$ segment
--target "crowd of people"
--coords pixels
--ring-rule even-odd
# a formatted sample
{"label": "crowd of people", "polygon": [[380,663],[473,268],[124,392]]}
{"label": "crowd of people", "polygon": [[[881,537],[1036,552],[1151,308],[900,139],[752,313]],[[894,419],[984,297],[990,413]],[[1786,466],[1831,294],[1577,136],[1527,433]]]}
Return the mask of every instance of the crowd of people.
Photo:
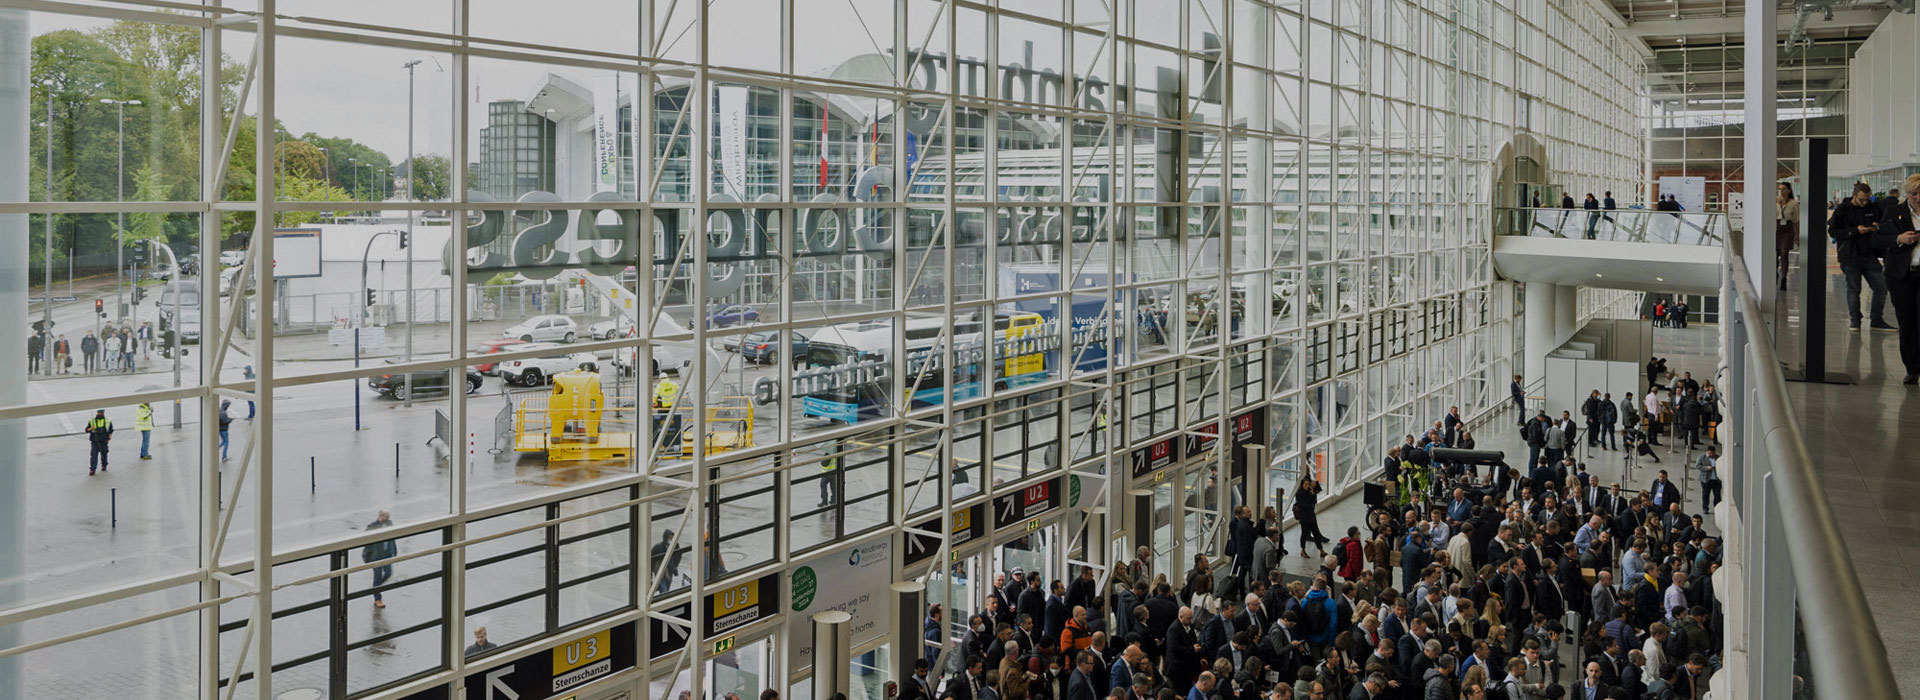
{"label": "crowd of people", "polygon": [[[77,344],[69,340],[66,335],[40,331],[29,334],[27,341],[28,374],[127,373],[136,371],[136,359],[150,359],[154,334],[151,324],[144,322],[138,328],[128,324],[118,326],[108,325],[98,332],[87,331]],[[76,369],[76,353],[80,358]]]}
{"label": "crowd of people", "polygon": [[[1413,700],[1702,699],[1720,652],[1719,620],[1710,575],[1720,564],[1720,542],[1664,470],[1638,491],[1602,481],[1571,450],[1577,427],[1565,410],[1554,423],[1541,412],[1523,428],[1554,444],[1525,475],[1508,468],[1477,474],[1451,452],[1443,460],[1427,454],[1470,436],[1454,412],[1420,437],[1406,436],[1387,458],[1402,472],[1433,466],[1437,492],[1394,501],[1392,517],[1350,528],[1337,543],[1319,533],[1311,478],[1296,487],[1295,514],[1302,523],[1298,555],[1319,566],[1309,577],[1282,571],[1289,553],[1276,508],[1237,507],[1226,527],[1222,551],[1198,555],[1183,571],[1158,571],[1148,548],[1103,575],[1082,567],[1067,582],[1017,570],[997,574],[951,646],[942,608],[933,606],[924,622],[926,648],[900,695],[907,700],[1175,700],[1409,699]],[[1618,449],[1599,436],[1616,420],[1638,425],[1643,412],[1630,396],[1616,403],[1601,393],[1577,408],[1588,421],[1589,452]],[[1683,415],[1712,405],[1711,387],[1684,375],[1657,389],[1681,397]],[[1680,439],[1712,439],[1685,418]]]}

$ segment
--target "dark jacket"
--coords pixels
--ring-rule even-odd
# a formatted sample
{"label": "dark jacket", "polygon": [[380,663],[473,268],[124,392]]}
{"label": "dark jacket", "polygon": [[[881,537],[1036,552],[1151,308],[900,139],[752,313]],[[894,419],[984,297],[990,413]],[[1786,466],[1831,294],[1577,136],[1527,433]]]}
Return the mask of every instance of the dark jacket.
{"label": "dark jacket", "polygon": [[1841,264],[1866,263],[1870,269],[1876,261],[1876,255],[1886,249],[1881,246],[1870,243],[1870,239],[1878,240],[1877,233],[1858,233],[1858,226],[1877,227],[1881,219],[1881,208],[1872,203],[1857,206],[1850,198],[1837,205],[1828,221],[1828,232],[1835,242],[1837,258]]}
{"label": "dark jacket", "polygon": [[1030,616],[1033,621],[1037,631],[1044,630],[1046,619],[1046,596],[1039,586],[1023,589],[1019,597],[1016,610],[1017,614],[1021,616]]}
{"label": "dark jacket", "polygon": [[1453,694],[1448,677],[1439,668],[1428,668],[1424,676],[1424,689],[1422,700],[1453,700],[1457,697]]}
{"label": "dark jacket", "polygon": [[1180,604],[1170,597],[1162,596],[1150,596],[1143,604],[1148,610],[1147,628],[1148,636],[1156,640],[1164,642],[1167,630],[1177,622],[1177,615]]}
{"label": "dark jacket", "polygon": [[1045,626],[1042,633],[1043,639],[1057,643],[1068,619],[1072,616],[1062,596],[1048,596],[1045,606]]}
{"label": "dark jacket", "polygon": [[1099,700],[1096,693],[1091,677],[1077,669],[1072,672],[1067,685],[1066,700]]}
{"label": "dark jacket", "polygon": [[1899,245],[1897,238],[1900,234],[1916,230],[1907,206],[1902,205],[1891,209],[1891,215],[1879,224],[1878,230],[1871,238],[1871,248],[1886,257],[1885,276],[1894,279],[1906,279],[1915,273],[1910,267],[1911,256],[1915,245]]}
{"label": "dark jacket", "polygon": [[81,342],[81,349],[84,354],[94,354],[98,352],[100,346],[98,339],[93,336],[85,336]]}

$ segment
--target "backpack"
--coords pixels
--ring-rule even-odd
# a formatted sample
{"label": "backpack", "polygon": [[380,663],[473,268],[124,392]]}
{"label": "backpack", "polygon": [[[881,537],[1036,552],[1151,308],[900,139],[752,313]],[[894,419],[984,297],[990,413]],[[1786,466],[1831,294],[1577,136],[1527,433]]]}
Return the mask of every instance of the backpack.
{"label": "backpack", "polygon": [[1348,562],[1350,558],[1348,548],[1350,544],[1355,544],[1356,542],[1352,537],[1342,538],[1342,540],[1336,548],[1337,565],[1336,570],[1344,570],[1347,566]]}
{"label": "backpack", "polygon": [[1302,607],[1302,625],[1305,636],[1316,636],[1325,632],[1332,624],[1326,609],[1326,601],[1310,601]]}

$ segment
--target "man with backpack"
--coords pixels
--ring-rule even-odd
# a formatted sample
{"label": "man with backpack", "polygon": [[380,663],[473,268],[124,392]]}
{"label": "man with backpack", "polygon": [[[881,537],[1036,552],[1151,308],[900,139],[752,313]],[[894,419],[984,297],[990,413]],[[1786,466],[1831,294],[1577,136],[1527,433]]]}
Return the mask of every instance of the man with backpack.
{"label": "man with backpack", "polygon": [[1300,631],[1305,640],[1319,648],[1331,644],[1339,631],[1336,624],[1338,617],[1337,604],[1330,593],[1328,582],[1324,576],[1316,576],[1314,581],[1301,607],[1302,611]]}
{"label": "man with backpack", "polygon": [[1337,544],[1335,552],[1338,564],[1337,573],[1343,580],[1352,581],[1360,579],[1365,574],[1364,556],[1358,527],[1349,527],[1346,536]]}

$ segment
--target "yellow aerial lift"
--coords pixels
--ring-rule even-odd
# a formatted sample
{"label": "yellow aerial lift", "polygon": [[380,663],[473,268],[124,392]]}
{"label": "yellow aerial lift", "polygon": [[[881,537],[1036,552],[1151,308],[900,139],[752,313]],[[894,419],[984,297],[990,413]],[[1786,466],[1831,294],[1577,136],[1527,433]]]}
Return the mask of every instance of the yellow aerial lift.
{"label": "yellow aerial lift", "polygon": [[584,367],[552,376],[552,394],[546,399],[530,398],[521,400],[515,412],[515,450],[522,452],[546,452],[549,462],[606,460],[628,458],[634,453],[634,435],[632,431],[607,430],[614,421],[605,419],[606,401],[598,372]]}

